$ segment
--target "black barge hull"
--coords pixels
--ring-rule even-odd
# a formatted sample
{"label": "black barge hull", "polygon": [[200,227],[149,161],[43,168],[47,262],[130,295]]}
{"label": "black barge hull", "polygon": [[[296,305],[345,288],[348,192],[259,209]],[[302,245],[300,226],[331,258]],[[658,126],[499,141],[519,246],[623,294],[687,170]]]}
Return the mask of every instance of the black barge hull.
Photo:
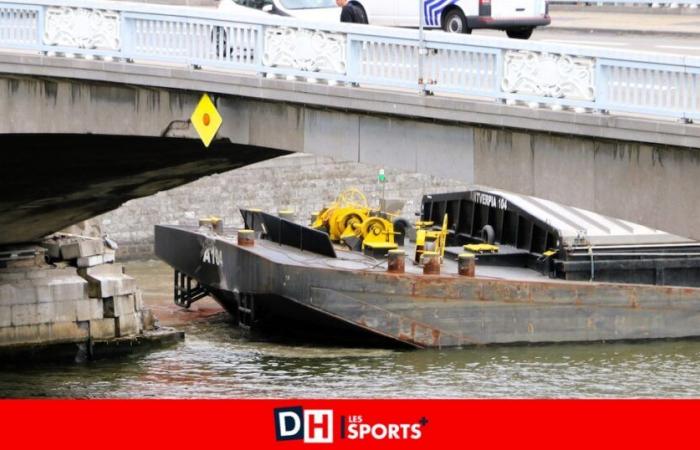
{"label": "black barge hull", "polygon": [[636,285],[573,282],[557,280],[536,281],[461,277],[454,275],[391,274],[379,269],[358,270],[344,266],[340,260],[317,255],[267,241],[257,241],[253,247],[239,247],[232,232],[221,236],[202,230],[178,226],[157,226],[155,232],[155,253],[177,271],[196,280],[245,326],[295,329],[327,339],[341,337],[354,340],[354,344],[406,345],[418,348],[494,344],[574,342],[683,338],[700,336],[700,289]]}

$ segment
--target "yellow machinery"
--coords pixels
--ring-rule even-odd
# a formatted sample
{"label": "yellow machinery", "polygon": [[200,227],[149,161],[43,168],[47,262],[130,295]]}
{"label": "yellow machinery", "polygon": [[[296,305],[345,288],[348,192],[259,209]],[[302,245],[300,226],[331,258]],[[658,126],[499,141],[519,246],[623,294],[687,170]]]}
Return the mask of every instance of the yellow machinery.
{"label": "yellow machinery", "polygon": [[415,265],[420,263],[423,252],[430,251],[438,253],[441,261],[444,256],[447,235],[448,233],[448,215],[445,213],[441,230],[432,230],[433,222],[429,221],[422,221],[416,222],[416,247],[414,261]]}
{"label": "yellow machinery", "polygon": [[343,191],[331,205],[319,212],[311,226],[313,228],[326,231],[333,242],[343,242],[354,250],[363,250],[368,247],[374,250],[390,250],[398,247],[394,239],[394,228],[391,222],[376,215],[380,212],[370,208],[366,198],[362,192],[354,188]]}
{"label": "yellow machinery", "polygon": [[480,244],[468,244],[463,246],[464,250],[470,252],[474,254],[494,254],[499,252],[499,247],[496,245],[485,243]]}
{"label": "yellow machinery", "polygon": [[399,248],[394,239],[395,234],[393,224],[389,221],[380,217],[369,217],[366,221],[362,223],[361,229],[362,239],[362,247],[363,251],[368,247],[374,251],[384,254],[390,250]]}

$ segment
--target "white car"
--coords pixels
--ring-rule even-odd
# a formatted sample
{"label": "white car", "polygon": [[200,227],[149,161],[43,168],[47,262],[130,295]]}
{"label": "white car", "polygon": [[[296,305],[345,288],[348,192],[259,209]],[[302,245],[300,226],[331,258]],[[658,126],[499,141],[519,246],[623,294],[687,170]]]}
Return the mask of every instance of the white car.
{"label": "white car", "polygon": [[[547,0],[353,0],[364,9],[370,24],[385,26],[418,27],[420,14],[419,1],[424,11],[424,26],[428,28],[441,28],[447,32],[460,33],[470,33],[474,29],[495,29],[504,30],[510,38],[529,39],[535,27],[548,25],[551,21],[548,12]],[[234,0],[241,4],[282,15],[290,16],[313,21],[339,21],[340,9],[336,5],[335,0]]]}
{"label": "white car", "polygon": [[220,11],[246,17],[269,17],[267,13],[260,11],[266,2],[259,0],[257,3],[250,0],[221,0],[218,5],[219,12]]}

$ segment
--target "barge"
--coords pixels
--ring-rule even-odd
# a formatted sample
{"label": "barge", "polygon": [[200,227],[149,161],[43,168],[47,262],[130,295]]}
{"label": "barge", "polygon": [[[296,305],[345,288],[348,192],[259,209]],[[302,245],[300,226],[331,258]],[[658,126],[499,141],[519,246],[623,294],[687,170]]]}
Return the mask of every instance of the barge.
{"label": "barge", "polygon": [[[446,215],[447,234],[443,260],[436,274],[413,262],[414,248],[407,244],[399,272],[385,258],[352,250],[332,242],[327,233],[260,211],[242,210],[246,230],[225,229],[217,224],[197,227],[160,225],[155,228],[155,254],[175,269],[174,298],[183,308],[206,295],[214,297],[241,327],[280,334],[300,334],[328,342],[423,348],[499,344],[612,341],[700,337],[700,244],[692,240],[614,218],[536,198],[488,189],[474,189],[463,192],[427,196],[423,199],[421,224],[442,224]],[[476,260],[475,272],[461,271],[463,260]]]}

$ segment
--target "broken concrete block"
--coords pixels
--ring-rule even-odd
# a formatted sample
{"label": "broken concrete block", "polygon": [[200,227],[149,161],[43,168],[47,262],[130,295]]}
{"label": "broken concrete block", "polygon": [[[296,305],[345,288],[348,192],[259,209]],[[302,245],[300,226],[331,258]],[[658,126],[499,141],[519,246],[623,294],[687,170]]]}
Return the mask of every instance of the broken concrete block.
{"label": "broken concrete block", "polygon": [[129,294],[127,295],[117,296],[105,298],[103,300],[103,307],[104,317],[118,317],[122,315],[135,313],[134,302],[134,294]]}
{"label": "broken concrete block", "polygon": [[119,314],[118,306],[116,306],[114,301],[114,297],[109,297],[102,299],[103,303],[103,317],[108,318],[113,318],[118,316]]}
{"label": "broken concrete block", "polygon": [[60,250],[61,246],[59,241],[55,239],[50,239],[45,241],[40,244],[46,249],[46,253],[49,258],[54,260],[56,259],[60,259]]}
{"label": "broken concrete block", "polygon": [[28,325],[37,323],[37,304],[20,304],[18,305],[12,305],[11,310],[12,321],[12,325],[17,326]]}
{"label": "broken concrete block", "polygon": [[27,271],[22,278],[0,284],[0,303],[7,305],[12,304],[28,304],[40,302],[49,302],[74,299],[87,297],[87,282],[78,276],[76,269],[35,268]]}
{"label": "broken concrete block", "polygon": [[156,318],[151,309],[142,309],[140,312],[142,325],[142,329],[150,331],[156,329]]}
{"label": "broken concrete block", "polygon": [[104,262],[104,255],[96,255],[81,257],[76,260],[76,265],[80,268],[91,267],[103,264]]}
{"label": "broken concrete block", "polygon": [[103,339],[114,338],[116,335],[116,320],[113,318],[107,318],[103,319],[96,319],[90,320],[90,336],[94,339]]}
{"label": "broken concrete block", "polygon": [[116,252],[114,250],[106,249],[104,254],[103,256],[103,260],[105,264],[113,263],[115,260],[115,256]]}
{"label": "broken concrete block", "polygon": [[133,313],[122,315],[116,318],[116,332],[117,336],[121,337],[139,334],[141,330],[141,319],[140,315],[138,315],[132,312]]}
{"label": "broken concrete block", "polygon": [[134,294],[134,308],[135,312],[138,312],[144,309],[143,298],[143,294],[141,290],[137,288]]}
{"label": "broken concrete block", "polygon": [[103,299],[99,299],[89,298],[91,320],[94,319],[100,319],[104,318],[104,306]]}
{"label": "broken concrete block", "polygon": [[0,327],[6,327],[11,326],[12,323],[11,306],[0,306]]}
{"label": "broken concrete block", "polygon": [[89,282],[89,297],[104,298],[129,294],[133,294],[136,288],[136,283],[134,278],[124,274],[121,264],[105,264],[98,266],[79,269],[79,273]]}
{"label": "broken concrete block", "polygon": [[74,277],[78,277],[78,273],[76,268],[63,265],[58,263],[44,271],[46,275],[45,276],[50,279],[60,279]]}
{"label": "broken concrete block", "polygon": [[119,315],[128,314],[132,314],[136,312],[135,307],[135,294],[124,295],[115,297],[115,303],[118,304],[118,307],[121,314]]}
{"label": "broken concrete block", "polygon": [[81,322],[70,321],[68,322],[51,323],[51,339],[55,341],[77,341],[87,339],[89,335],[89,328],[86,321],[85,325]]}
{"label": "broken concrete block", "polygon": [[78,269],[78,273],[84,278],[90,277],[107,276],[116,277],[124,274],[124,269],[122,264],[106,264],[101,266],[90,268],[82,269]]}
{"label": "broken concrete block", "polygon": [[80,239],[66,244],[62,244],[60,251],[62,259],[67,260],[78,259],[76,258],[98,255],[104,253],[104,245],[102,239]]}
{"label": "broken concrete block", "polygon": [[58,302],[62,301],[88,298],[88,282],[77,276],[72,277],[67,277],[52,279],[49,283],[51,290],[52,300]]}

